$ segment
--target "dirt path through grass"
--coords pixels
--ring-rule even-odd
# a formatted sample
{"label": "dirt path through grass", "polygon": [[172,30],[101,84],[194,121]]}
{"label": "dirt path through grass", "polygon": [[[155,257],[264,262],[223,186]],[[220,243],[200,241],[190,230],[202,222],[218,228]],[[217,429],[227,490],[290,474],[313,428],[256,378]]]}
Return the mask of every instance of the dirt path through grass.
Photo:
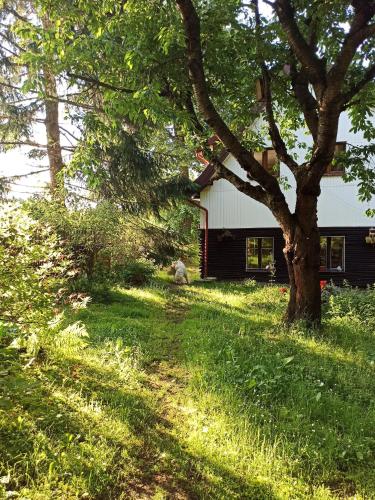
{"label": "dirt path through grass", "polygon": [[166,467],[161,467],[160,458],[165,458],[178,432],[180,413],[179,407],[183,396],[183,392],[187,385],[189,375],[185,366],[181,364],[181,342],[180,333],[176,326],[184,321],[189,306],[183,298],[183,292],[179,287],[171,285],[169,290],[168,301],[165,307],[165,322],[162,334],[158,336],[159,344],[157,355],[145,368],[145,376],[143,383],[149,397],[154,403],[157,424],[155,428],[147,430],[145,438],[146,447],[140,451],[139,459],[142,464],[142,468],[139,475],[129,482],[128,496],[141,500],[153,498],[157,496],[179,500],[197,498],[191,491],[191,486],[178,465],[171,469],[170,464]]}

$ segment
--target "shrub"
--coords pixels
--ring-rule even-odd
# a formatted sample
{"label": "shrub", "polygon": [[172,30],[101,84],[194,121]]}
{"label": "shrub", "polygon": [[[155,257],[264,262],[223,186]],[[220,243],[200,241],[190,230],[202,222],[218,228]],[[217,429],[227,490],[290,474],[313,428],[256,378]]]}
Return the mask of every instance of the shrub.
{"label": "shrub", "polygon": [[55,308],[65,293],[67,283],[72,272],[70,268],[70,261],[62,250],[59,240],[54,231],[48,226],[42,224],[30,217],[20,205],[8,204],[2,206],[0,210],[0,320],[3,324],[3,337],[5,328],[13,337],[15,333],[34,333],[45,327],[55,314]]}
{"label": "shrub", "polygon": [[[33,218],[52,227],[64,242],[64,246],[72,256],[76,268],[81,276],[97,282],[104,282],[113,276],[113,271],[127,266],[127,263],[144,259],[163,265],[170,263],[173,259],[180,255],[194,254],[191,249],[197,250],[198,246],[191,243],[189,239],[175,228],[170,228],[167,221],[156,220],[150,215],[151,221],[141,219],[136,215],[126,214],[114,205],[108,202],[100,202],[95,207],[72,205],[67,209],[63,206],[48,200],[38,198],[26,201],[25,206]],[[196,229],[194,233],[196,239]]]}
{"label": "shrub", "polygon": [[119,209],[106,202],[100,203],[94,207],[85,206],[67,210],[64,206],[42,199],[33,199],[26,203],[27,208],[33,217],[52,227],[64,242],[64,246],[70,253],[81,276],[86,276],[90,279],[102,279],[109,274],[109,270],[112,250],[120,236],[121,230],[121,219]]}
{"label": "shrub", "polygon": [[155,265],[152,261],[145,259],[138,259],[140,260],[129,261],[124,265],[116,267],[114,271],[115,280],[120,283],[135,286],[141,286],[150,282],[155,275],[157,269]]}
{"label": "shrub", "polygon": [[111,284],[110,280],[102,277],[98,281],[97,279],[93,280],[85,277],[79,277],[74,280],[71,284],[69,288],[71,295],[82,294],[86,294],[95,302],[105,303],[109,303],[112,301]]}
{"label": "shrub", "polygon": [[368,325],[375,325],[375,287],[370,287],[365,290],[360,290],[356,288],[352,288],[348,285],[342,288],[331,285],[326,287],[323,297],[326,304],[328,315],[332,317],[341,317],[345,316],[355,318],[359,321]]}

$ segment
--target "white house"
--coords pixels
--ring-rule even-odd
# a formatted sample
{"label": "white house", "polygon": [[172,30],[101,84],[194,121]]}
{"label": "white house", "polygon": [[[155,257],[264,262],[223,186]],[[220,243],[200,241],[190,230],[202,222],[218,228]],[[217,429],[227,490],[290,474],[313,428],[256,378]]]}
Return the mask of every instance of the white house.
{"label": "white house", "polygon": [[[202,273],[222,279],[233,279],[254,278],[260,281],[268,281],[270,277],[269,264],[274,261],[276,268],[276,280],[280,282],[288,282],[287,270],[282,251],[284,243],[281,231],[277,222],[268,208],[240,192],[229,181],[222,179],[212,182],[213,167],[209,165],[196,181],[200,188],[200,205],[205,209],[201,219],[202,241]],[[331,168],[323,178],[321,184],[321,193],[318,203],[318,220],[321,236],[321,279],[332,279],[337,282],[348,281],[354,285],[363,286],[370,283],[375,283],[375,245],[365,242],[375,221],[365,215],[368,204],[359,202],[356,182],[345,183],[342,177],[343,170],[338,165],[334,172]],[[367,143],[362,134],[350,132],[351,127],[349,117],[345,114],[341,117],[337,139],[337,150],[345,148],[346,144],[359,145]],[[295,199],[295,179],[286,165],[280,164],[280,177],[285,178],[290,187],[283,190],[291,211],[294,211]],[[225,166],[245,180],[247,175],[230,153],[222,159]],[[268,149],[262,153],[257,153],[257,159],[270,168],[277,161],[273,149]],[[300,139],[307,144],[311,143],[311,138],[301,132]],[[303,150],[297,159],[303,162]]]}

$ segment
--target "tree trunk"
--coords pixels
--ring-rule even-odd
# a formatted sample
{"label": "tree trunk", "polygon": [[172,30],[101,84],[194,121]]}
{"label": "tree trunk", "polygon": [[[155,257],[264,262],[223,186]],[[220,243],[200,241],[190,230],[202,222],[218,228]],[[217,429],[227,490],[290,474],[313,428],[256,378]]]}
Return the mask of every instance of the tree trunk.
{"label": "tree trunk", "polygon": [[92,281],[94,275],[94,271],[97,258],[97,252],[98,251],[94,250],[87,254],[86,263],[86,271],[87,277],[89,281]]}
{"label": "tree trunk", "polygon": [[319,272],[320,262],[320,237],[317,222],[317,195],[303,195],[299,194],[297,198],[296,213],[296,224],[292,227],[284,228],[285,247],[284,252],[287,264],[290,283],[290,297],[285,320],[289,323],[304,319],[310,326],[318,327],[321,321],[321,296]]}
{"label": "tree trunk", "polygon": [[51,192],[54,197],[63,198],[63,180],[59,175],[63,168],[64,163],[62,156],[60,140],[59,117],[58,101],[52,99],[57,96],[56,82],[54,75],[47,69],[44,70],[45,87],[46,93],[50,98],[47,97],[45,102],[47,145],[47,150],[49,162]]}
{"label": "tree trunk", "polygon": [[[64,183],[62,178],[59,174],[62,172],[64,164],[62,154],[60,138],[59,115],[59,106],[57,89],[55,76],[48,65],[44,65],[43,72],[46,98],[45,101],[45,113],[46,117],[45,121],[47,140],[47,151],[49,163],[50,177],[50,185],[51,193],[54,199],[64,202],[64,192],[63,194]],[[51,22],[46,15],[42,20],[44,29],[51,29]]]}

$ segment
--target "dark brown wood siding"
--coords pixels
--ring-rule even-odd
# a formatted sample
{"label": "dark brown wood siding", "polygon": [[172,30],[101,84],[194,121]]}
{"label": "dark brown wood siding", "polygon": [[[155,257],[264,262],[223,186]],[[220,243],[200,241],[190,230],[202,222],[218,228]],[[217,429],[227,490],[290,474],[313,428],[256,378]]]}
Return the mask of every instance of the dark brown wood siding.
{"label": "dark brown wood siding", "polygon": [[[222,280],[253,279],[262,282],[267,282],[271,279],[268,271],[246,270],[246,238],[251,237],[272,236],[274,240],[274,254],[276,265],[276,273],[275,280],[279,283],[288,283],[288,275],[283,253],[284,240],[280,228],[257,229],[212,229],[208,231],[208,275]],[[365,243],[365,238],[369,231],[369,227],[344,227],[336,228],[320,228],[321,236],[345,236],[345,272],[321,272],[321,280],[332,280],[340,286],[345,280],[354,286],[364,287],[369,284],[375,283],[375,247]],[[201,248],[203,248],[204,233],[201,229]]]}

